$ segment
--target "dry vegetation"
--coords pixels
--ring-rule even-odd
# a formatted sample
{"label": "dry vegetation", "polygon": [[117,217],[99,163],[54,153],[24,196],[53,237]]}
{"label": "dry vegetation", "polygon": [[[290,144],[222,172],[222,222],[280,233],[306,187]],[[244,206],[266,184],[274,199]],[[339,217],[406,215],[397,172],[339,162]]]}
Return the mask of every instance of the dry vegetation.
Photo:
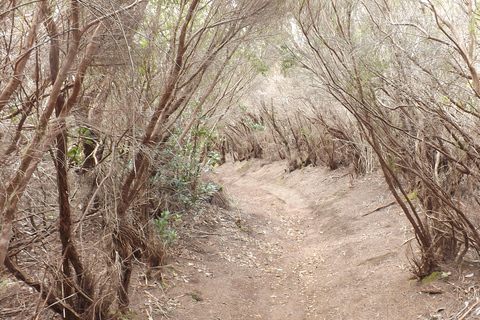
{"label": "dry vegetation", "polygon": [[290,172],[309,165],[318,166],[326,166],[333,170],[342,166],[347,167],[352,167],[353,172],[357,175],[369,172],[375,167],[375,163],[366,145],[350,117],[337,107],[314,104],[310,99],[302,99],[301,105],[297,109],[285,104],[280,106],[262,101],[252,106],[252,110],[240,108],[242,112],[230,117],[222,131],[228,142],[228,149],[236,162],[252,158],[288,159]]}
{"label": "dry vegetation", "polygon": [[1,38],[0,99],[1,176],[3,183],[0,199],[1,218],[0,259],[10,274],[38,292],[38,300],[29,302],[28,308],[12,310],[11,317],[52,317],[51,312],[65,319],[105,319],[121,317],[128,309],[130,280],[135,260],[154,268],[162,263],[166,248],[177,236],[169,225],[203,198],[216,192],[215,187],[199,183],[198,178],[201,166],[214,164],[218,159],[209,150],[215,139],[214,127],[219,118],[218,105],[227,105],[255,73],[246,54],[250,41],[256,38],[261,28],[259,17],[274,14],[274,1],[237,1],[233,4],[220,1],[107,1],[84,2],[73,1],[0,1]]}
{"label": "dry vegetation", "polygon": [[[419,256],[412,258],[414,272],[421,278],[431,273],[437,262],[447,259],[461,260],[467,252],[476,253],[480,247],[476,213],[479,204],[478,187],[479,150],[476,142],[478,138],[478,77],[475,65],[475,37],[477,9],[471,1],[460,4],[428,2],[390,4],[375,2],[359,5],[352,4],[344,5],[334,2],[320,5],[314,1],[307,1],[298,11],[296,17],[307,43],[308,53],[303,61],[304,65],[315,72],[326,88],[356,119],[357,125],[377,156],[390,190],[414,228],[421,252]],[[316,26],[316,20],[329,14],[338,16],[320,31]]]}
{"label": "dry vegetation", "polygon": [[[247,113],[243,120],[227,128],[228,135],[233,137],[232,151],[239,159],[259,155],[257,150],[273,141],[279,156],[289,160],[291,170],[310,164],[326,165],[333,169],[341,165],[352,165],[356,173],[364,173],[378,162],[392,193],[414,228],[420,252],[412,257],[412,271],[421,278],[430,274],[439,262],[453,259],[459,263],[468,254],[475,260],[480,246],[478,230],[479,221],[475,214],[480,204],[478,191],[479,183],[479,84],[476,59],[476,36],[478,8],[471,0],[460,4],[425,1],[403,3],[371,1],[364,3],[333,1],[322,2],[311,0],[292,8],[292,17],[295,21],[291,42],[286,45],[289,53],[297,58],[296,63],[313,77],[311,85],[328,94],[350,113],[346,115],[331,106],[319,103],[319,96],[296,94],[296,107],[272,106],[262,103],[255,113]],[[251,139],[255,121],[269,129],[269,134],[257,135],[257,139]],[[374,161],[371,152],[377,156]]]}
{"label": "dry vegetation", "polygon": [[[461,2],[437,1],[317,1],[288,2],[243,0],[229,1],[174,0],[156,1],[5,1],[0,1],[0,95],[0,213],[1,217],[0,260],[9,273],[36,292],[38,299],[22,309],[11,309],[7,317],[45,317],[52,314],[67,319],[116,318],[128,310],[130,278],[136,261],[152,271],[162,264],[167,247],[177,237],[172,225],[199,202],[219,192],[218,188],[198,180],[202,169],[223,162],[229,152],[235,161],[257,157],[288,160],[290,171],[307,166],[349,167],[352,175],[361,175],[380,167],[391,192],[414,229],[419,251],[411,257],[413,271],[420,279],[430,274],[441,261],[477,259],[480,242],[478,211],[480,204],[480,86],[477,57],[478,5],[470,0]],[[243,92],[256,89],[255,77],[271,80],[272,84],[252,99],[243,99]]]}

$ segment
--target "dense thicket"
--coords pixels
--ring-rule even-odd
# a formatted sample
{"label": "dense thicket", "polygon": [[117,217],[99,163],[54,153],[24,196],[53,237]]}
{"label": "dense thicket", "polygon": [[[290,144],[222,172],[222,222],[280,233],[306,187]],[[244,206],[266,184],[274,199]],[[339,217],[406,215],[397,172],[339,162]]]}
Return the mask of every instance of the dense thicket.
{"label": "dense thicket", "polygon": [[314,74],[320,86],[345,107],[355,118],[358,129],[377,156],[390,190],[412,225],[421,251],[420,255],[412,259],[414,272],[421,277],[428,275],[437,263],[445,259],[461,261],[470,247],[477,252],[480,248],[478,229],[479,183],[479,81],[477,69],[477,4],[471,1],[458,2],[438,1],[371,1],[367,2],[317,1],[302,1],[295,11],[295,18],[302,35],[301,40],[292,44],[292,49],[296,49],[302,64]]}
{"label": "dense thicket", "polygon": [[43,1],[0,1],[1,38],[0,51],[0,152],[2,188],[0,195],[1,224],[0,243],[0,259],[10,273],[37,291],[41,297],[33,312],[38,316],[47,308],[66,319],[104,319],[119,316],[115,311],[128,309],[128,291],[134,260],[142,261],[155,269],[164,259],[164,247],[175,240],[175,232],[168,227],[170,218],[178,217],[204,195],[213,193],[216,188],[198,182],[201,165],[214,165],[219,157],[209,149],[215,142],[215,124],[221,115],[218,110],[228,107],[256,71],[250,64],[249,46],[262,32],[263,19],[275,13],[276,1],[175,1]]}
{"label": "dense thicket", "polygon": [[428,275],[439,262],[477,254],[480,247],[479,220],[476,214],[480,205],[479,107],[480,87],[477,56],[478,4],[472,1],[341,1],[167,0],[30,1],[0,0],[0,178],[3,182],[0,192],[0,260],[8,272],[38,292],[40,298],[28,313],[38,316],[51,312],[67,319],[115,318],[129,306],[129,282],[137,260],[147,265],[150,272],[164,261],[165,248],[177,238],[169,224],[218,189],[199,180],[202,167],[224,162],[228,152],[236,160],[261,157],[288,159],[290,171],[308,165],[351,166],[353,174],[363,174],[380,166],[391,192],[412,225],[421,252],[412,257],[413,271],[420,277]]}
{"label": "dense thicket", "polygon": [[[341,165],[350,166],[357,173],[368,172],[378,164],[393,195],[412,225],[420,250],[412,259],[413,272],[421,277],[429,275],[439,262],[453,259],[460,263],[467,253],[477,255],[480,248],[479,221],[476,213],[480,204],[479,185],[479,97],[480,83],[478,75],[478,4],[472,1],[455,2],[443,1],[326,1],[306,0],[290,6],[290,19],[282,31],[287,34],[277,47],[278,62],[277,69],[287,74],[291,86],[276,92],[282,95],[285,101],[261,98],[251,102],[255,108],[240,112],[241,116],[225,129],[235,159],[243,159],[254,156],[265,156],[266,151],[289,160],[291,170],[310,164],[327,165],[333,169]],[[339,106],[347,110],[348,114],[342,113]]]}

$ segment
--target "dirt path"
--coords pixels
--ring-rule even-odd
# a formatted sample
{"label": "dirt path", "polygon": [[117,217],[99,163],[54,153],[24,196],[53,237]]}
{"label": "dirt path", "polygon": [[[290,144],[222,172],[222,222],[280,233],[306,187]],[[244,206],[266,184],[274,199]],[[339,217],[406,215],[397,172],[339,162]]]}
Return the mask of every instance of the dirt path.
{"label": "dirt path", "polygon": [[[224,164],[207,177],[222,185],[234,204],[231,210],[223,210],[214,214],[202,214],[186,224],[179,256],[165,269],[163,280],[166,284],[164,305],[165,317],[176,319],[439,319],[451,307],[457,296],[445,286],[445,281],[438,280],[426,285],[412,284],[405,252],[407,246],[401,244],[413,236],[406,220],[396,205],[362,216],[391,201],[388,191],[378,174],[354,181],[345,170],[330,171],[323,168],[308,168],[290,173],[285,172],[285,162],[267,163],[260,161]],[[427,294],[436,290],[443,294]]]}

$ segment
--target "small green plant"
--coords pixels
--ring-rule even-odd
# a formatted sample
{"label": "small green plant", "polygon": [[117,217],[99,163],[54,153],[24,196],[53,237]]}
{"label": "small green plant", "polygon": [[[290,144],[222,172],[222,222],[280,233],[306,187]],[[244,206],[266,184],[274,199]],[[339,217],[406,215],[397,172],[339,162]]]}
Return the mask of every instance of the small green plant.
{"label": "small green plant", "polygon": [[204,200],[209,198],[215,194],[215,193],[220,191],[224,188],[221,186],[217,186],[208,181],[209,182],[199,184],[198,187],[198,191],[202,196],[200,197]]}
{"label": "small green plant", "polygon": [[264,76],[266,76],[266,72],[268,72],[270,68],[265,61],[263,61],[259,59],[253,61],[253,65],[256,70]]}
{"label": "small green plant", "polygon": [[82,152],[83,148],[80,146],[76,144],[75,144],[68,150],[67,155],[71,161],[77,164],[81,163],[83,161],[82,156]]}
{"label": "small green plant", "polygon": [[263,131],[267,128],[265,126],[260,124],[256,123],[250,119],[247,120],[248,125],[254,129],[254,131]]}
{"label": "small green plant", "polygon": [[422,283],[428,283],[432,282],[439,276],[439,272],[434,272],[432,273],[428,276],[422,279]]}
{"label": "small green plant", "polygon": [[168,247],[175,243],[178,239],[178,235],[176,231],[170,227],[170,222],[173,218],[176,221],[181,221],[181,215],[176,215],[172,218],[170,212],[167,210],[161,213],[160,217],[154,220],[155,231],[158,233],[165,242]]}
{"label": "small green plant", "polygon": [[206,164],[208,167],[208,171],[209,171],[221,160],[221,156],[219,152],[217,151],[208,151],[207,154]]}
{"label": "small green plant", "polygon": [[280,45],[281,61],[282,71],[285,75],[287,71],[288,70],[297,66],[297,60],[293,53],[289,50],[287,46],[283,45],[281,47]]}

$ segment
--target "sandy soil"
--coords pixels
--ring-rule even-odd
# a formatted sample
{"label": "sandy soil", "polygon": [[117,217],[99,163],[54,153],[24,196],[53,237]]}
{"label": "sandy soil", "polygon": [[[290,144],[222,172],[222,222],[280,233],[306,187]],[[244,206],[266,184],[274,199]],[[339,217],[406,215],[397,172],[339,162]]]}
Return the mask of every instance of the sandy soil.
{"label": "sandy soil", "polygon": [[249,162],[227,163],[205,177],[222,185],[232,201],[231,210],[209,209],[188,221],[184,221],[182,236],[176,255],[163,270],[163,292],[159,292],[159,283],[140,287],[149,298],[145,305],[150,306],[149,319],[431,319],[476,319],[480,309],[475,305],[478,288],[475,283],[474,266],[466,263],[461,266],[444,266],[439,272],[451,272],[447,278],[438,277],[432,282],[424,284],[412,279],[406,252],[409,246],[404,243],[413,237],[407,221],[396,204],[377,211],[372,211],[391,202],[391,196],[378,173],[354,180],[346,169],[333,171],[323,168],[306,168],[290,173],[285,172],[286,163],[254,160]]}

